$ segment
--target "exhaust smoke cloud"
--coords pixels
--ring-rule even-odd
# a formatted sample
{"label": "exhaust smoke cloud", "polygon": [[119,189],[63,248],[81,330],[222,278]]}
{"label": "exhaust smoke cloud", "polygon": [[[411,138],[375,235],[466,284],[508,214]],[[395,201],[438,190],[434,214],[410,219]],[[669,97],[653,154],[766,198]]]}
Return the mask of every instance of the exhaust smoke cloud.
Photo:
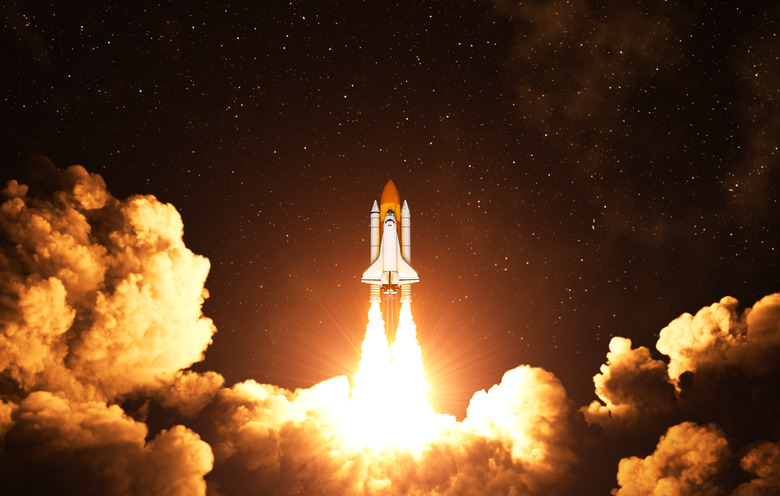
{"label": "exhaust smoke cloud", "polygon": [[[200,382],[192,372],[184,375],[179,371],[200,360],[216,329],[199,311],[207,294],[203,287],[209,267],[208,260],[189,251],[182,242],[182,221],[174,207],[147,196],[136,196],[120,201],[109,194],[101,177],[75,165],[59,172],[43,157],[35,171],[41,180],[29,186],[11,180],[2,192],[5,201],[0,206],[0,393],[0,432],[4,433],[1,471],[5,494],[39,494],[50,492],[81,494],[203,494],[206,486],[202,477],[212,469],[213,458],[210,447],[195,432],[181,425],[171,426],[149,440],[147,425],[128,416],[118,404],[123,396],[139,391],[183,390],[182,384]],[[204,401],[203,396],[173,394],[170,399],[194,410],[193,401]],[[206,375],[203,380],[215,382],[215,375]]]}

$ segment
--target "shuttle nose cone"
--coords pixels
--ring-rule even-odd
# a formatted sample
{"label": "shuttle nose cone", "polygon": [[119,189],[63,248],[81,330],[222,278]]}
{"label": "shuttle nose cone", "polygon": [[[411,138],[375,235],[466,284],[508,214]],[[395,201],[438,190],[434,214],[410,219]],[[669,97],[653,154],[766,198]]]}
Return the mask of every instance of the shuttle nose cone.
{"label": "shuttle nose cone", "polygon": [[392,180],[389,180],[383,189],[380,200],[380,218],[383,222],[390,210],[394,213],[400,212],[400,197],[397,189]]}
{"label": "shuttle nose cone", "polygon": [[392,180],[389,180],[385,186],[381,194],[380,204],[392,203],[391,204],[400,204],[400,198],[397,189]]}

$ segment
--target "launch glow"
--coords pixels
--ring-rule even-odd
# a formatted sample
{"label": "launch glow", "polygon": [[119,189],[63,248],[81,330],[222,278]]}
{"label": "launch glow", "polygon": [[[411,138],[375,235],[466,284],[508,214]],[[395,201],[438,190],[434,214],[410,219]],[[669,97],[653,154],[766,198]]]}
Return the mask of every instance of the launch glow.
{"label": "launch glow", "polygon": [[[389,181],[382,192],[379,206],[375,201],[370,214],[371,242],[370,265],[362,277],[362,281],[371,285],[369,314],[359,369],[354,376],[349,409],[343,416],[344,437],[348,445],[355,447],[368,446],[379,447],[392,445],[410,448],[425,442],[454,421],[454,417],[435,414],[427,396],[430,386],[426,380],[424,366],[411,309],[411,284],[419,281],[419,277],[410,264],[410,209],[405,201],[401,207],[399,195],[393,182]],[[397,307],[399,291],[401,304],[400,313]],[[393,335],[394,339],[390,345],[387,337]]]}
{"label": "launch glow", "polygon": [[435,436],[442,429],[455,420],[449,416],[436,414],[429,403],[427,393],[430,387],[426,379],[419,345],[409,303],[403,303],[396,338],[392,345],[388,345],[378,303],[373,302],[369,311],[369,320],[362,350],[362,356],[358,371],[355,375],[349,412],[345,417],[344,433],[347,444],[354,447],[368,446],[379,447],[391,445],[412,448]]}

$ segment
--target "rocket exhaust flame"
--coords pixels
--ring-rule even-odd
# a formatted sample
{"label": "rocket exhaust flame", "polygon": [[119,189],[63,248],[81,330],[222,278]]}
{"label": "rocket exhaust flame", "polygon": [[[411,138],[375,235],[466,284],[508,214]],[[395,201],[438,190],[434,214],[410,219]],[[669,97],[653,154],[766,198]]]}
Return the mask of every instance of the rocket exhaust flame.
{"label": "rocket exhaust flame", "polygon": [[428,401],[428,393],[430,386],[426,379],[422,357],[421,349],[416,336],[416,326],[413,320],[410,303],[404,302],[401,308],[398,327],[394,341],[391,346],[391,353],[392,359],[391,366],[396,386],[403,397],[396,398],[404,401],[405,405],[403,415],[413,418],[423,418],[431,416],[434,412]]}
{"label": "rocket exhaust flame", "polygon": [[362,356],[358,371],[354,376],[350,411],[346,414],[345,437],[348,444],[354,447],[364,446],[381,447],[391,445],[410,448],[421,444],[434,436],[445,426],[455,420],[450,416],[436,415],[429,403],[427,394],[430,388],[426,378],[410,304],[405,302],[401,307],[399,323],[394,342],[389,346],[378,302],[372,303],[368,313],[369,320],[362,348]]}
{"label": "rocket exhaust flame", "polygon": [[363,443],[370,444],[381,444],[388,439],[380,438],[390,431],[378,427],[389,422],[388,393],[392,386],[392,378],[390,368],[391,356],[378,303],[372,303],[368,315],[369,319],[362,347],[362,358],[359,365],[359,370],[354,374],[351,406],[346,426],[350,429],[344,434],[349,445],[355,446]]}

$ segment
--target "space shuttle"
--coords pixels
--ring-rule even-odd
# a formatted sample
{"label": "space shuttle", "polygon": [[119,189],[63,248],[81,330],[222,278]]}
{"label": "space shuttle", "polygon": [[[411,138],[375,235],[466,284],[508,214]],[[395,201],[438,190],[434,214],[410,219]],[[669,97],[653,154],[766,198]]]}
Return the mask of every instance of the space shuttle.
{"label": "space shuttle", "polygon": [[395,300],[400,289],[401,302],[411,302],[411,292],[410,285],[419,281],[419,276],[410,264],[410,211],[406,200],[401,206],[399,194],[393,182],[389,180],[382,191],[379,204],[374,201],[370,216],[370,236],[371,264],[362,275],[361,282],[370,284],[370,303]]}

